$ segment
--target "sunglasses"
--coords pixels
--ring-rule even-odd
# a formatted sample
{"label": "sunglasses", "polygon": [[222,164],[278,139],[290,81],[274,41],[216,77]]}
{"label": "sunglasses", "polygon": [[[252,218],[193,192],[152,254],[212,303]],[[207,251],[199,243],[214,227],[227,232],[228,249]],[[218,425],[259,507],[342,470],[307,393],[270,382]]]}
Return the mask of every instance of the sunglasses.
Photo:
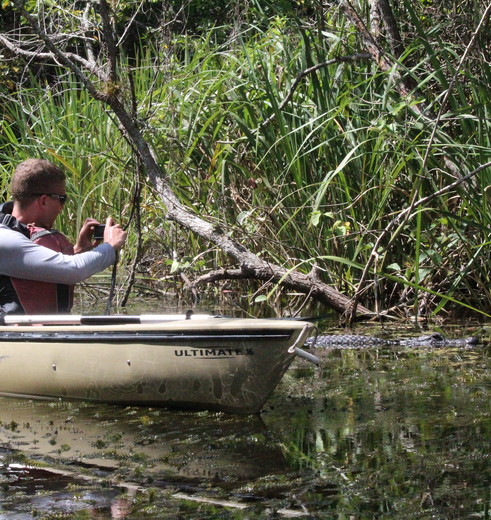
{"label": "sunglasses", "polygon": [[53,199],[57,199],[63,205],[67,201],[68,197],[68,195],[63,195],[47,193],[36,193],[32,195],[39,196],[46,195]]}

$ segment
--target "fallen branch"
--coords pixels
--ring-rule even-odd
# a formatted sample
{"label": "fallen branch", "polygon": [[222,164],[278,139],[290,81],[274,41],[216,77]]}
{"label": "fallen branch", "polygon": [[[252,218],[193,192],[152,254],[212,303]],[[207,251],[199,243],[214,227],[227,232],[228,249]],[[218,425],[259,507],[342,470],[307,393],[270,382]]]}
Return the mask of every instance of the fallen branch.
{"label": "fallen branch", "polygon": [[[122,91],[122,82],[118,75],[118,50],[113,32],[112,12],[107,0],[99,0],[102,22],[101,35],[103,39],[99,60],[106,59],[97,67],[86,60],[80,59],[60,49],[36,18],[24,9],[22,0],[12,0],[12,4],[27,21],[40,40],[38,43],[44,46],[43,58],[50,56],[52,60],[61,64],[72,72],[93,98],[107,104],[118,120],[122,132],[138,153],[147,176],[155,191],[167,210],[166,218],[179,224],[204,239],[214,244],[237,263],[239,268],[233,271],[249,279],[268,281],[305,293],[341,313],[345,313],[350,305],[350,299],[330,286],[304,274],[287,270],[280,266],[269,263],[230,237],[226,230],[207,221],[182,204],[171,188],[166,174],[160,165],[155,153],[141,133],[137,119],[131,106],[125,106],[127,102]],[[23,55],[22,41],[13,42],[8,40],[11,51]],[[373,315],[368,308],[357,306],[361,317]],[[95,84],[83,68],[92,73],[96,72],[99,83]],[[83,30],[87,32],[87,23],[84,23]],[[201,284],[207,278],[201,277]],[[0,43],[5,45],[5,37]]]}
{"label": "fallen branch", "polygon": [[[288,270],[275,265],[266,264],[261,268],[255,268],[251,270],[241,269],[221,269],[213,271],[197,278],[192,285],[196,286],[226,280],[248,280],[253,279],[273,283],[279,283],[285,288],[307,294],[312,298],[332,308],[338,312],[342,313],[351,306],[351,299],[321,281],[316,277],[310,275]],[[358,318],[374,317],[374,313],[368,309],[362,306],[358,306]]]}

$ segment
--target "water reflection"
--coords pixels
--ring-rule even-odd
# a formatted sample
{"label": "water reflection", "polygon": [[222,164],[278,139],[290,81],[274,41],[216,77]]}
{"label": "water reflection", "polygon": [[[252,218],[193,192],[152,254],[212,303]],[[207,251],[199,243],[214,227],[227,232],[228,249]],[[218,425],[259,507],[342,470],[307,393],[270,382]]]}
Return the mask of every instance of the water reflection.
{"label": "water reflection", "polygon": [[266,474],[283,472],[288,468],[281,451],[268,437],[268,432],[259,416],[237,416],[221,414],[180,412],[156,409],[58,401],[35,401],[0,397],[0,441],[3,447],[45,459],[50,458],[63,462],[96,467],[102,470],[117,472],[118,476],[137,482],[164,480],[168,482],[217,483],[224,487],[258,478]]}
{"label": "water reflection", "polygon": [[[163,488],[190,493],[218,486],[222,491],[235,489],[262,478],[283,475],[290,469],[276,440],[271,437],[260,416],[237,416],[221,414],[180,412],[146,408],[113,406],[81,402],[39,401],[0,397],[0,480],[8,484],[0,500],[0,517],[3,508],[8,519],[29,520],[53,509],[70,515],[82,510],[92,518],[110,519],[125,518],[135,507],[132,499],[126,498],[128,493],[135,494],[137,489]],[[158,518],[176,518],[167,504],[169,517],[160,512]],[[67,474],[53,471],[60,468],[76,470]],[[101,489],[101,482],[111,482],[109,489]],[[35,467],[40,463],[49,465],[46,469]]]}
{"label": "water reflection", "polygon": [[[268,518],[287,509],[306,513],[306,518],[327,518],[335,520],[490,518],[491,507],[491,351],[487,342],[476,348],[433,349],[429,348],[381,348],[317,351],[323,365],[320,370],[298,359],[268,402],[261,416],[243,417],[220,414],[179,412],[145,408],[128,408],[86,403],[42,402],[0,398],[0,459],[12,462],[10,449],[20,451],[33,461],[48,461],[50,467],[78,468],[74,477],[46,496],[37,491],[50,488],[47,475],[0,470],[0,477],[10,485],[0,501],[6,513],[1,519],[29,520],[30,516],[15,516],[14,497],[25,504],[22,514],[27,515],[28,507],[41,510],[45,504],[72,507],[85,503],[88,517],[101,519],[130,518],[165,519]],[[250,507],[245,511],[211,505],[195,505],[172,497],[175,490],[238,501]],[[135,482],[145,493],[135,490],[128,497],[113,482]],[[105,489],[81,479],[86,470],[91,477],[106,478],[111,484]],[[148,500],[150,489],[160,490]],[[28,489],[29,478],[35,483]]]}
{"label": "water reflection", "polygon": [[110,518],[114,520],[125,518],[131,509],[131,501],[122,495],[119,489],[91,489],[83,479],[72,476],[34,467],[27,467],[21,464],[12,463],[2,471],[3,481],[3,489],[1,495],[0,520],[32,520],[36,518],[70,518],[72,514],[76,518]]}
{"label": "water reflection", "polygon": [[290,465],[316,475],[309,490],[301,498],[310,510],[332,511],[332,518],[345,518],[352,514],[354,518],[490,518],[491,452],[491,365],[488,345],[475,349],[450,349],[437,351],[426,349],[375,349],[352,351],[335,351],[320,353],[324,370],[316,378],[289,371],[290,380],[282,395],[286,396],[281,405],[264,416],[264,421],[285,439],[286,453]]}

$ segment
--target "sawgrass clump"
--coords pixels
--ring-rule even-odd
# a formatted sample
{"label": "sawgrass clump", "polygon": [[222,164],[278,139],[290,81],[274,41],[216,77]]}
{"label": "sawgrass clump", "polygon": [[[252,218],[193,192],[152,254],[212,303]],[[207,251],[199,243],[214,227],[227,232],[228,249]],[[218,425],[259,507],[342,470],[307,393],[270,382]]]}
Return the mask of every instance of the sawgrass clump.
{"label": "sawgrass clump", "polygon": [[[489,251],[491,242],[490,189],[491,170],[489,166],[448,192],[420,204],[395,226],[394,219],[414,201],[428,197],[491,160],[489,103],[490,71],[484,62],[479,70],[475,60],[459,64],[454,47],[441,39],[437,28],[430,32],[413,20],[415,34],[399,60],[403,71],[414,83],[410,96],[402,97],[392,71],[382,73],[370,59],[361,56],[355,33],[337,11],[327,12],[323,32],[281,17],[270,18],[269,23],[236,29],[224,44],[222,27],[196,36],[173,36],[166,44],[146,42],[130,65],[142,130],[152,144],[174,190],[197,213],[222,224],[249,249],[288,268],[309,271],[348,294],[355,294],[364,265],[375,256],[362,301],[370,307],[411,306],[418,312],[435,312],[458,305],[489,315],[491,310]],[[71,200],[59,225],[72,236],[84,217],[110,214],[128,221],[139,180],[135,159],[104,106],[92,99],[66,74],[54,86],[32,80],[30,89],[13,93],[0,141],[0,162],[6,176],[19,160],[31,156],[44,156],[64,165],[68,172]],[[137,232],[145,237],[144,271],[161,280],[173,272],[213,269],[228,260],[183,230],[176,231],[165,219],[165,210],[145,185],[138,201],[142,220]],[[272,298],[278,288],[266,285],[253,295],[256,301]],[[126,256],[136,255],[136,239],[132,238]],[[326,63],[314,72],[300,74],[318,63]],[[447,91],[446,109],[436,118]],[[337,58],[358,55],[346,61]],[[220,40],[213,37],[220,30]]]}

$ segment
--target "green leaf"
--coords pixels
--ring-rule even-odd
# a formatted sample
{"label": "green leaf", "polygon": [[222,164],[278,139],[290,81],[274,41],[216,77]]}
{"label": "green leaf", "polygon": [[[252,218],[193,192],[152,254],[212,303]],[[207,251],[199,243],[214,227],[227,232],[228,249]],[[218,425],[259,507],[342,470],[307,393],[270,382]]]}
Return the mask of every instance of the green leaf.
{"label": "green leaf", "polygon": [[316,210],[312,212],[310,219],[310,225],[315,227],[319,224],[321,216],[321,212],[318,210]]}

